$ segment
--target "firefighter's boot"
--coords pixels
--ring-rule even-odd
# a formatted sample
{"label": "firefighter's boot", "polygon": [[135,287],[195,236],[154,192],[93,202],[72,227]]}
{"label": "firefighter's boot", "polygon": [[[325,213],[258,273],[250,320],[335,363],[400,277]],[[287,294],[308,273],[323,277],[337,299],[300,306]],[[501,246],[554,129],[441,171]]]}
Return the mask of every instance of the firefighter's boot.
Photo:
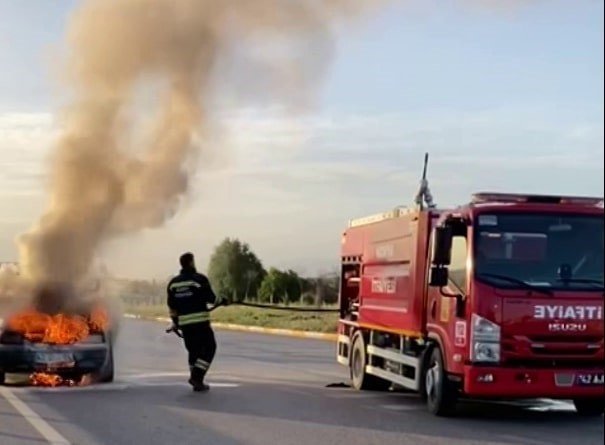
{"label": "firefighter's boot", "polygon": [[209,390],[211,388],[206,383],[202,382],[197,382],[190,380],[189,382],[193,387],[193,391],[196,392],[205,392]]}
{"label": "firefighter's boot", "polygon": [[198,368],[194,367],[191,372],[191,376],[189,380],[189,384],[193,386],[193,391],[198,392],[204,392],[210,389],[209,385],[205,384],[204,380],[206,372]]}

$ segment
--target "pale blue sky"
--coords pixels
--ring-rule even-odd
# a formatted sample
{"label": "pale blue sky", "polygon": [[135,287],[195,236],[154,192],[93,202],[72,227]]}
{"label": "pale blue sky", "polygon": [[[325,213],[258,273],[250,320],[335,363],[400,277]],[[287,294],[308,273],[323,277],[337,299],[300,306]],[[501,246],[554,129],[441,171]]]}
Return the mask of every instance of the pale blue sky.
{"label": "pale blue sky", "polygon": [[[209,249],[224,236],[242,236],[269,265],[290,266],[309,272],[336,266],[340,233],[348,218],[372,213],[410,202],[414,193],[424,150],[432,152],[431,184],[438,203],[449,205],[464,201],[472,191],[482,189],[603,195],[603,74],[603,1],[514,1],[516,7],[480,8],[477,1],[415,1],[385,10],[353,31],[341,30],[336,57],[322,89],[321,106],[316,115],[300,122],[244,110],[226,117],[236,131],[227,167],[219,172],[200,170],[189,206],[163,229],[150,232],[108,249],[105,257],[126,274],[163,276],[174,268],[173,257],[182,249],[193,249],[206,258]],[[51,79],[52,50],[61,40],[67,15],[77,1],[0,0],[0,204],[13,210],[0,216],[0,259],[15,257],[13,238],[26,229],[42,210],[45,171],[57,88]],[[147,265],[136,261],[142,252],[148,260]]]}

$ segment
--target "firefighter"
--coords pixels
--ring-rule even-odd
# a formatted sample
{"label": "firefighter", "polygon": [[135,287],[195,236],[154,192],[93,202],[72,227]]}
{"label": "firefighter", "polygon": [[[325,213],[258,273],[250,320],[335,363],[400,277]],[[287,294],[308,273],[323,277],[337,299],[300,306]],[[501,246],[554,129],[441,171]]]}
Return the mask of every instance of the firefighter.
{"label": "firefighter", "polygon": [[193,387],[194,391],[206,391],[210,388],[204,381],[205,376],[214,358],[216,351],[216,343],[209,316],[208,305],[227,304],[227,301],[217,297],[214,293],[207,277],[197,272],[193,254],[188,252],[180,256],[181,269],[179,274],[171,279],[167,287],[167,303],[173,324],[173,329],[181,330],[188,355],[190,374],[189,382]]}

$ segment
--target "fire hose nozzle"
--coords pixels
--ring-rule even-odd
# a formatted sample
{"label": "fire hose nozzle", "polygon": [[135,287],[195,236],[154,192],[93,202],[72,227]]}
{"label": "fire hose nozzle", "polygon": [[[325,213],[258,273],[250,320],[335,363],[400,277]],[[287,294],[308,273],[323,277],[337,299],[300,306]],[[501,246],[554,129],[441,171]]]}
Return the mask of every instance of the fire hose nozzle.
{"label": "fire hose nozzle", "polygon": [[179,329],[174,326],[172,326],[164,331],[167,333],[175,333],[178,337],[183,338],[183,336]]}

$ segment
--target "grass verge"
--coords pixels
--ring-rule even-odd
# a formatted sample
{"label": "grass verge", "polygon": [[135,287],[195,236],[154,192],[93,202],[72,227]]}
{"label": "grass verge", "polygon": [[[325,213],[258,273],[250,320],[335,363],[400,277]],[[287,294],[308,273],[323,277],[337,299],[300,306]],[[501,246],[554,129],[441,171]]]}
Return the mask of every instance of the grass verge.
{"label": "grass verge", "polygon": [[[333,333],[337,332],[338,314],[334,313],[294,312],[287,311],[244,307],[240,306],[219,307],[211,313],[211,320],[216,323],[228,323],[249,326],[256,326],[269,328],[290,329],[311,332]],[[160,305],[125,305],[125,312],[146,317],[167,317],[167,307]]]}

